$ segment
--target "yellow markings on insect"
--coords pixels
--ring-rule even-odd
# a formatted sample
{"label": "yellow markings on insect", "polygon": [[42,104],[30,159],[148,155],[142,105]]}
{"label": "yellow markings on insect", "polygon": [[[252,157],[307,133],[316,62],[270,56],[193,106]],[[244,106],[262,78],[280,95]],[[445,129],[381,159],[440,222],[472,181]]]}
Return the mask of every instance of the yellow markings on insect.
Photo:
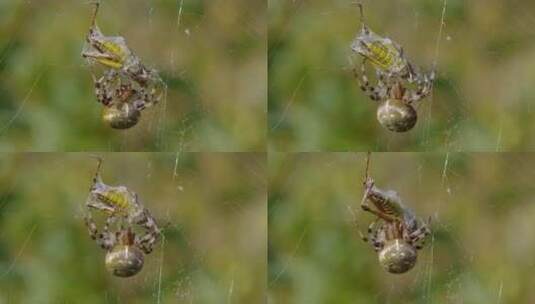
{"label": "yellow markings on insect", "polygon": [[96,59],[98,62],[104,65],[115,69],[119,69],[122,67],[122,63],[120,62],[105,58],[100,58]]}
{"label": "yellow markings on insect", "polygon": [[108,41],[103,41],[100,45],[103,50],[107,53],[111,54],[114,58],[103,58],[101,57],[95,59],[102,64],[116,69],[120,69],[123,65],[126,55],[122,47],[116,43]]}
{"label": "yellow markings on insect", "polygon": [[120,210],[125,210],[129,208],[130,204],[129,199],[125,193],[118,192],[114,191],[107,191],[107,192],[103,194],[99,194],[99,198],[103,201],[111,205],[115,206]]}
{"label": "yellow markings on insect", "polygon": [[383,69],[389,69],[393,65],[394,61],[394,57],[392,53],[392,50],[383,44],[378,42],[373,42],[367,45],[367,46],[371,54],[368,58],[372,63],[378,66]]}

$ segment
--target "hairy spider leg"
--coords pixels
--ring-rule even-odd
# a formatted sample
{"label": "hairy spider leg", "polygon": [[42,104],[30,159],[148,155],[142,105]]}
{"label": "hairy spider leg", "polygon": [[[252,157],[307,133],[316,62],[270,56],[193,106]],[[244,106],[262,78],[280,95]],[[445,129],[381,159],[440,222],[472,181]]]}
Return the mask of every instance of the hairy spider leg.
{"label": "hairy spider leg", "polygon": [[85,214],[85,223],[88,229],[90,235],[93,240],[95,240],[100,247],[106,250],[109,250],[115,246],[117,240],[115,235],[109,232],[109,226],[113,224],[115,220],[115,217],[111,216],[107,218],[102,232],[99,233],[97,226],[92,217],[90,213]]}
{"label": "hairy spider leg", "polygon": [[360,70],[361,68],[360,74],[355,66],[352,69],[354,78],[356,79],[359,84],[360,89],[371,99],[374,101],[379,101],[386,98],[384,87],[384,73],[378,73],[378,85],[376,86],[371,85],[367,76],[366,75],[366,70],[365,66],[366,62],[366,58],[364,58],[361,64]]}

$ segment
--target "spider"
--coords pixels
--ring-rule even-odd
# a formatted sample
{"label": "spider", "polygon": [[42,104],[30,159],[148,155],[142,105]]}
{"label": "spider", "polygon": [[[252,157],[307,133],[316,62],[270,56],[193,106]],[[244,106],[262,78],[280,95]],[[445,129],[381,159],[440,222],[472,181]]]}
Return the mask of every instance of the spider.
{"label": "spider", "polygon": [[[423,248],[426,239],[431,232],[429,228],[430,218],[427,223],[413,215],[413,211],[404,205],[396,192],[391,190],[387,191],[382,190],[376,187],[373,179],[368,176],[369,158],[368,154],[366,170],[366,177],[364,183],[364,194],[361,203],[362,210],[374,214],[376,217],[368,227],[367,236],[358,231],[363,241],[367,243],[371,243],[374,249],[379,255],[379,262],[389,273],[404,273],[413,268],[416,263],[417,257],[417,251]],[[375,208],[373,210],[367,202],[371,202]]]}
{"label": "spider", "polygon": [[156,70],[148,68],[142,64],[140,60],[128,47],[124,38],[120,36],[104,36],[96,24],[96,18],[99,7],[99,2],[95,2],[90,29],[86,38],[87,43],[82,52],[82,57],[86,58],[90,64],[98,63],[106,69],[101,77],[92,76],[94,83],[97,100],[106,107],[102,117],[112,128],[125,129],[134,126],[139,120],[141,110],[158,103],[166,90],[166,86]]}
{"label": "spider", "polygon": [[[417,120],[417,113],[411,104],[423,99],[431,93],[435,76],[434,70],[428,74],[419,72],[405,57],[402,47],[390,39],[381,37],[370,30],[365,23],[362,4],[358,3],[361,21],[361,31],[352,44],[351,49],[363,57],[360,73],[354,65],[353,73],[359,84],[362,91],[373,100],[381,103],[377,112],[377,117],[380,123],[389,130],[397,132],[405,132],[413,128]],[[366,61],[370,61],[376,70],[377,84],[372,86],[366,74]]]}
{"label": "spider", "polygon": [[161,97],[161,91],[156,87],[144,87],[137,82],[131,80],[125,77],[115,70],[111,69],[105,71],[103,76],[98,79],[93,75],[96,96],[98,101],[104,105],[103,116],[103,120],[109,124],[112,128],[119,129],[126,129],[131,127],[138,123],[142,110],[155,103],[148,102],[152,100],[158,101]]}
{"label": "spider", "polygon": [[[135,258],[139,261],[139,254],[143,255],[141,252],[148,254],[152,252],[153,246],[161,236],[161,232],[149,211],[139,201],[137,194],[124,186],[110,186],[103,183],[100,172],[101,172],[102,159],[98,157],[98,164],[96,173],[94,177],[90,192],[85,204],[88,211],[85,216],[85,222],[91,237],[100,246],[107,251],[107,262],[112,257],[117,255],[126,248],[133,252],[130,258]],[[99,211],[105,214],[105,222],[101,232],[98,231],[97,225],[93,219],[92,214],[93,211]],[[142,236],[136,235],[133,227],[140,227],[145,231]],[[119,227],[117,231],[111,231],[109,227]],[[143,263],[141,262],[139,268],[136,272],[140,270]],[[119,268],[118,272],[125,271]]]}

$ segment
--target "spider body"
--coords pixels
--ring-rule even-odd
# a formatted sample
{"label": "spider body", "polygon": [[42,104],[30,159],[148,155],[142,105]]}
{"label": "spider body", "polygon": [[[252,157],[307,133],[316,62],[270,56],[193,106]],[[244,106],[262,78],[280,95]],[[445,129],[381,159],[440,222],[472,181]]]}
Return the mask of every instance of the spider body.
{"label": "spider body", "polygon": [[[107,251],[106,263],[112,265],[117,268],[138,265],[140,270],[142,266],[142,256],[140,263],[139,253],[143,253],[148,254],[152,252],[154,245],[161,236],[161,232],[149,211],[140,202],[136,193],[123,186],[110,186],[103,183],[100,173],[102,161],[99,157],[97,170],[85,205],[87,209],[85,220],[90,235],[101,247]],[[102,212],[105,216],[105,224],[100,232],[97,225],[93,219],[92,212]],[[135,229],[137,227],[144,232],[136,235]],[[115,227],[117,231],[113,231]],[[123,262],[130,260],[130,262]]]}
{"label": "spider body", "polygon": [[[413,128],[417,121],[417,113],[412,104],[423,99],[431,93],[435,76],[434,71],[428,74],[419,72],[404,55],[403,48],[390,39],[379,36],[370,30],[363,21],[362,5],[359,4],[362,27],[361,31],[352,44],[351,49],[363,58],[360,70],[353,66],[353,73],[359,84],[362,91],[371,99],[380,103],[377,113],[377,118],[381,124],[390,131],[399,132],[405,132]],[[371,62],[375,69],[377,81],[376,85],[372,85],[367,77],[366,66],[367,61]]]}
{"label": "spider body", "polygon": [[364,242],[370,243],[378,254],[380,263],[389,273],[403,273],[413,268],[416,263],[417,257],[417,251],[423,248],[425,240],[430,233],[428,225],[430,220],[426,223],[415,215],[412,210],[405,206],[397,193],[391,190],[385,191],[375,186],[373,179],[369,178],[366,173],[366,178],[364,184],[364,193],[361,205],[362,210],[374,214],[376,217],[368,227],[367,236],[365,236],[359,231],[360,236]]}
{"label": "spider body", "polygon": [[156,70],[147,68],[141,61],[128,47],[124,38],[119,36],[104,36],[96,24],[96,16],[100,5],[97,1],[92,19],[92,24],[86,38],[87,43],[82,52],[82,57],[87,59],[91,65],[97,63],[105,69],[101,76],[97,77],[93,74],[94,89],[98,101],[107,108],[103,111],[102,119],[114,129],[127,129],[137,124],[140,118],[142,110],[158,103],[166,90],[166,86]]}
{"label": "spider body", "polygon": [[417,121],[417,113],[413,106],[407,104],[402,101],[395,99],[389,99],[381,103],[377,110],[377,119],[383,127],[391,131],[398,132],[404,132],[408,131],[414,127]]}
{"label": "spider body", "polygon": [[110,125],[113,129],[127,129],[137,124],[140,118],[140,111],[136,109],[131,105],[127,103],[120,104],[115,104],[109,107],[106,107],[103,109],[102,116],[103,121]]}
{"label": "spider body", "polygon": [[129,277],[135,275],[142,269],[144,262],[144,255],[138,248],[134,246],[134,236],[130,229],[119,232],[119,242],[106,254],[105,261],[105,265],[108,271],[119,277]]}
{"label": "spider body", "polygon": [[399,239],[396,239],[385,242],[383,249],[379,253],[379,262],[388,272],[398,274],[404,273],[413,268],[417,261],[417,252],[415,248],[406,242]]}

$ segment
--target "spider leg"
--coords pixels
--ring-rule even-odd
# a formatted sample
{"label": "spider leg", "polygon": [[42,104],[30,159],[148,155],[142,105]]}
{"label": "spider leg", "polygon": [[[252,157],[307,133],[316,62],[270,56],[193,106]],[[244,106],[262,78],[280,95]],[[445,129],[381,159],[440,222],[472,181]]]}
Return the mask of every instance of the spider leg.
{"label": "spider leg", "polygon": [[[384,234],[383,227],[382,225],[379,227],[375,228],[373,235],[370,238],[375,251],[378,252],[384,248]],[[381,236],[380,234],[381,232]]]}
{"label": "spider leg", "polygon": [[95,222],[94,221],[89,212],[84,216],[84,220],[90,236],[93,240],[96,240],[98,235],[98,229]]}
{"label": "spider leg", "polygon": [[427,238],[427,237],[430,233],[430,231],[426,231],[426,232],[417,238],[412,241],[412,243],[417,250],[421,250],[425,246],[425,242]]}
{"label": "spider leg", "polygon": [[[134,242],[141,250],[147,254],[151,253],[153,244],[160,238],[161,232],[156,223],[156,222],[150,213],[145,207],[137,212],[137,214],[133,215],[132,220],[135,224],[142,226],[146,232],[143,236],[140,237],[136,235]],[[137,194],[134,194],[134,203],[139,206],[142,206],[139,202]]]}
{"label": "spider leg", "polygon": [[[364,235],[361,231],[358,223],[356,217],[354,217],[353,222],[355,223],[353,223],[359,236],[363,242],[364,241],[366,244],[369,240],[369,238]],[[368,228],[368,232],[369,230],[371,228]]]}
{"label": "spider leg", "polygon": [[155,221],[152,217],[148,212],[146,208],[144,211],[144,216],[137,223],[138,225],[142,225],[145,229],[147,231],[145,235],[136,239],[135,242],[138,246],[143,251],[147,254],[151,253],[153,244],[158,240],[161,234],[160,230],[157,226]]}
{"label": "spider leg", "polygon": [[135,243],[145,254],[148,254],[152,252],[154,243],[159,239],[161,233],[159,229],[158,229],[153,221],[148,221],[142,224],[148,232],[143,236],[138,238],[136,238]]}
{"label": "spider leg", "polygon": [[141,88],[140,94],[143,98],[139,101],[139,105],[135,107],[140,111],[157,104],[160,100],[164,94],[167,89],[166,85],[160,77],[153,71],[151,71],[147,82],[149,84],[151,84]]}
{"label": "spider leg", "polygon": [[375,220],[371,222],[367,229],[367,236],[362,233],[358,227],[358,226],[355,219],[355,226],[357,227],[357,231],[361,239],[366,243],[367,243],[372,240],[373,240],[373,228],[377,221],[377,219],[375,219]]}
{"label": "spider leg", "polygon": [[[117,241],[116,234],[112,233],[109,231],[109,227],[114,223],[116,218],[114,215],[110,215],[110,216],[106,218],[106,221],[103,228],[102,238],[99,245],[105,250],[109,250],[114,247]],[[97,243],[99,243],[98,240]]]}
{"label": "spider leg", "polygon": [[421,224],[423,225],[416,230],[409,234],[408,239],[409,237],[409,242],[414,245],[417,250],[422,249],[425,244],[425,239],[426,241],[427,236],[429,236],[431,232],[427,225],[424,223]]}
{"label": "spider leg", "polygon": [[96,241],[97,244],[102,248],[106,250],[110,250],[116,243],[116,239],[114,234],[109,232],[109,226],[114,222],[115,218],[112,216],[108,217],[105,224],[103,228],[103,232],[99,232],[97,226],[92,217],[90,211],[84,216],[85,223],[88,229],[88,231],[92,239]]}
{"label": "spider leg", "polygon": [[381,227],[377,228],[375,227],[378,221],[378,219],[376,219],[369,225],[368,229],[367,234],[368,232],[368,238],[370,242],[373,246],[375,251],[377,252],[381,250],[383,246],[382,242],[378,240],[379,238],[378,234]]}
{"label": "spider leg", "polygon": [[141,97],[143,98],[138,98],[133,101],[132,102],[133,107],[139,111],[141,111],[145,109],[145,108],[152,105],[146,101],[149,100],[149,96],[143,90],[139,93],[144,95]]}
{"label": "spider leg", "polygon": [[[367,76],[366,77],[365,60],[362,61],[360,74],[355,66],[352,70],[355,78],[358,82],[361,90],[371,99],[375,101],[379,101],[384,99],[385,95],[382,89],[371,85]],[[384,83],[380,80],[379,83],[379,87]]]}
{"label": "spider leg", "polygon": [[[408,104],[419,101],[424,98],[428,96],[432,91],[434,80],[434,72],[432,72],[430,76],[427,75],[416,77],[416,82],[415,80],[417,86],[415,90],[406,90],[404,95],[402,99]],[[415,81],[410,81],[413,82]]]}
{"label": "spider leg", "polygon": [[118,74],[115,70],[109,69],[111,70],[106,71],[104,75],[97,79],[93,73],[92,76],[93,80],[95,89],[95,93],[99,102],[106,106],[110,105],[113,100],[113,94],[114,92],[112,88],[115,86],[115,83],[118,79]]}

